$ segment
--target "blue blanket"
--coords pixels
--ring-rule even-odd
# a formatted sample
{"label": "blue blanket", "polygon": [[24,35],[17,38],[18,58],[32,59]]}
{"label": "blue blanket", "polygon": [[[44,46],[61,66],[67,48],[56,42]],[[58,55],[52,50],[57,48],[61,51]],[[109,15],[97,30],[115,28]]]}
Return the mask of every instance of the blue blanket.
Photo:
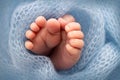
{"label": "blue blanket", "polygon": [[[120,80],[120,63],[119,65],[120,59],[120,12],[120,0],[0,0],[0,54],[0,80]],[[30,51],[26,50],[24,46],[24,42],[26,39],[24,35],[26,30],[29,29],[29,25],[34,21],[37,16],[45,16],[47,19],[52,18],[57,18],[64,15],[65,14],[72,14],[76,19],[76,21],[80,23],[82,27],[82,31],[84,32],[85,36],[84,41],[85,39],[85,46],[82,51],[82,55],[81,58],[76,65],[72,68],[68,70],[61,71],[57,71],[55,70],[53,65],[49,58],[45,56],[39,56],[33,55]]]}

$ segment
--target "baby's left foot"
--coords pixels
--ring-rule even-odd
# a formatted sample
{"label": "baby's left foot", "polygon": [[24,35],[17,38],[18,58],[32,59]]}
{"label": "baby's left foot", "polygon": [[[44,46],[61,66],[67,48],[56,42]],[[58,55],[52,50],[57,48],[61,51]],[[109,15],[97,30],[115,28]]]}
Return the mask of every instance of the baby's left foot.
{"label": "baby's left foot", "polygon": [[75,22],[71,22],[69,23],[65,26],[65,30],[62,31],[62,41],[59,46],[58,46],[50,57],[55,67],[55,68],[60,70],[61,69],[68,69],[70,68],[77,63],[77,62],[80,58],[81,49],[83,48],[84,44],[83,38],[84,36],[83,32],[81,30],[80,24]]}
{"label": "baby's left foot", "polygon": [[36,22],[33,22],[30,26],[30,30],[27,30],[26,33],[26,38],[28,39],[25,43],[25,47],[29,50],[35,53],[35,54],[42,55],[49,55],[51,50],[59,44],[61,39],[60,32],[60,24],[56,19],[52,18],[46,21],[46,18],[42,16],[40,16],[34,21]]}

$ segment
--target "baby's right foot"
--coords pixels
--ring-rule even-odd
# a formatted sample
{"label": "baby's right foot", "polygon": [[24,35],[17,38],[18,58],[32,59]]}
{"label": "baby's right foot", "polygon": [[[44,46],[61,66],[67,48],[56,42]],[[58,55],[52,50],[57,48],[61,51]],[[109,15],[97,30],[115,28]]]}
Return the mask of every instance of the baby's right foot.
{"label": "baby's right foot", "polygon": [[28,39],[25,43],[25,47],[29,50],[37,54],[39,54],[48,55],[48,54],[52,48],[53,48],[59,44],[61,39],[60,32],[60,26],[59,22],[55,19],[51,18],[53,19],[49,19],[47,22],[46,19],[42,16],[38,17],[35,21],[35,22],[32,23],[30,27],[30,30],[26,31],[26,36],[29,40]]}
{"label": "baby's right foot", "polygon": [[60,21],[61,27],[64,29],[61,31],[62,37],[62,39],[60,44],[56,48],[53,53],[50,57],[56,69],[62,70],[65,69],[69,69],[74,65],[77,63],[80,58],[81,52],[82,47],[83,49],[84,43],[83,39],[84,35],[82,31],[81,32],[81,27],[79,23],[75,22],[73,21],[75,21],[74,17],[73,17],[70,15],[66,15],[63,17],[58,19],[59,23]]}

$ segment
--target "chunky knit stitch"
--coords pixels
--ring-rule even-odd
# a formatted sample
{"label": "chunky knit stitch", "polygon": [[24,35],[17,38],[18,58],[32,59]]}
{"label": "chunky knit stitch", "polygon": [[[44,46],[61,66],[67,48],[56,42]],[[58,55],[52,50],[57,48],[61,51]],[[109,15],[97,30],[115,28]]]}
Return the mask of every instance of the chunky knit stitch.
{"label": "chunky knit stitch", "polygon": [[[8,4],[4,1],[6,0],[1,0],[0,3],[0,8],[2,12],[1,11],[0,18],[0,51],[0,80],[119,80],[120,78],[119,79],[120,73],[119,75],[120,70],[117,70],[118,67],[119,69],[120,55],[120,10],[119,12],[120,4],[120,0],[66,0],[22,0],[17,2],[17,0],[10,3],[9,0],[7,0]],[[27,29],[29,29],[29,25],[34,21],[36,17],[41,16],[45,16],[47,19],[52,18],[57,18],[66,14],[71,14],[75,17],[76,21],[80,23],[82,27],[82,31],[84,32],[85,36],[84,41],[85,39],[85,45],[82,51],[82,55],[81,58],[76,65],[72,68],[68,70],[61,71],[57,71],[55,70],[53,65],[49,58],[45,56],[37,56],[33,54],[24,47],[24,43],[26,39],[24,34]]]}

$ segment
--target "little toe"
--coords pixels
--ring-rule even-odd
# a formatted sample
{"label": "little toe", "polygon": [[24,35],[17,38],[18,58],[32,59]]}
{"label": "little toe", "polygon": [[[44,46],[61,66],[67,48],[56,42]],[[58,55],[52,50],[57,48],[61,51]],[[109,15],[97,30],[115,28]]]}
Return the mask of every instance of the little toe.
{"label": "little toe", "polygon": [[29,30],[25,32],[27,33],[25,34],[27,38],[31,40],[32,39],[37,35],[33,32],[34,31]]}
{"label": "little toe", "polygon": [[38,25],[34,22],[30,25],[30,29],[35,32],[38,32],[40,29]]}
{"label": "little toe", "polygon": [[32,42],[28,40],[28,41],[25,42],[25,46],[28,50],[32,50],[34,46]]}
{"label": "little toe", "polygon": [[46,23],[46,21],[45,17],[41,16],[40,16],[36,18],[35,23],[40,27],[44,27]]}
{"label": "little toe", "polygon": [[79,49],[82,49],[84,45],[84,41],[80,39],[71,39],[70,38],[69,43],[72,47]]}
{"label": "little toe", "polygon": [[81,27],[79,23],[75,22],[72,22],[68,24],[65,26],[65,31],[68,32],[75,30],[81,30]]}
{"label": "little toe", "polygon": [[72,31],[68,32],[67,36],[70,40],[71,38],[74,39],[83,39],[84,37],[84,35],[82,31]]}
{"label": "little toe", "polygon": [[77,48],[72,47],[70,44],[66,44],[66,49],[68,53],[66,54],[69,54],[71,56],[72,60],[77,60],[75,61],[74,62],[78,61],[79,57],[80,59],[80,54],[81,50]]}
{"label": "little toe", "polygon": [[47,29],[49,33],[54,34],[61,32],[60,31],[60,25],[58,21],[56,19],[52,18],[53,19],[49,19],[46,24]]}

